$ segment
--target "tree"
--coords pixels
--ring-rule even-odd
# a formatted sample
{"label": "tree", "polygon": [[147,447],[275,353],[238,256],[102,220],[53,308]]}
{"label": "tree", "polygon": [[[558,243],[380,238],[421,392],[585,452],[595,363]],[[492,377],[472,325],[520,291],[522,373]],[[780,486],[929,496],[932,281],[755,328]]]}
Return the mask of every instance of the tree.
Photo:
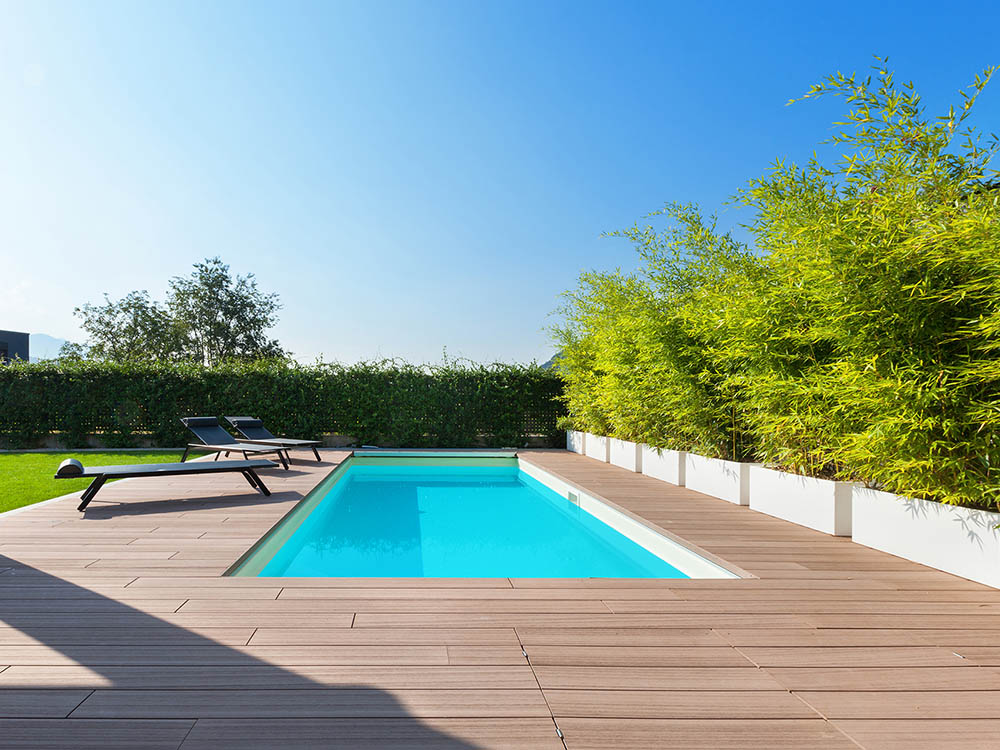
{"label": "tree", "polygon": [[62,344],[55,359],[62,363],[82,361],[88,357],[88,348],[84,345],[68,341]]}
{"label": "tree", "polygon": [[120,300],[112,300],[106,294],[104,305],[85,304],[74,310],[88,336],[87,344],[64,347],[59,356],[66,358],[90,358],[108,361],[163,360],[192,361],[212,366],[229,359],[253,360],[288,356],[277,341],[269,338],[266,332],[278,322],[276,312],[281,307],[277,294],[260,292],[253,275],[232,277],[227,266],[217,257],[196,264],[190,277],[176,277],[170,280],[170,292],[165,305],[152,300],[146,291],[133,291]]}
{"label": "tree", "polygon": [[196,264],[190,277],[175,277],[170,282],[171,290],[167,305],[183,336],[183,350],[187,357],[210,366],[227,359],[279,358],[287,355],[277,341],[269,338],[266,331],[278,321],[276,313],[281,306],[276,293],[265,294],[259,290],[254,275],[231,277],[228,266],[216,257]]}
{"label": "tree", "polygon": [[123,361],[147,358],[158,359],[178,359],[182,339],[176,323],[165,308],[149,298],[148,293],[144,290],[131,292],[120,300],[112,300],[106,294],[104,305],[94,305],[87,303],[75,309],[74,314],[82,319],[81,327],[89,334],[87,348],[76,347],[72,352],[67,349],[66,356],[87,354],[91,358],[114,361]]}

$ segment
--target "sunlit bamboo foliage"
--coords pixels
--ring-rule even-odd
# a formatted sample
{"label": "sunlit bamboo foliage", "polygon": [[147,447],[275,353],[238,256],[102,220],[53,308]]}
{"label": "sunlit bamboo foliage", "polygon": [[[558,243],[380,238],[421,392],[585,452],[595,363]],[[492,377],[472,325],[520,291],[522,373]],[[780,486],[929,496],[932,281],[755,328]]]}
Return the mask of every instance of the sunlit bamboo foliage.
{"label": "sunlit bamboo foliage", "polygon": [[716,302],[724,298],[739,269],[756,266],[756,259],[728,235],[719,234],[713,223],[704,221],[693,206],[669,205],[649,218],[666,217],[674,221],[668,230],[659,233],[652,225],[639,225],[615,234],[633,242],[644,261],[641,271],[636,275],[584,273],[579,289],[566,295],[563,324],[554,329],[562,354],[556,367],[565,380],[569,423],[594,432],[602,432],[663,447],[682,448],[730,458],[745,458],[749,447],[741,411],[733,406],[738,397],[727,362],[712,356],[711,318],[725,313]]}
{"label": "sunlit bamboo foliage", "polygon": [[815,158],[803,166],[777,162],[766,176],[751,181],[735,200],[753,211],[750,248],[719,232],[692,207],[668,206],[666,231],[643,225],[621,233],[638,247],[642,267],[633,277],[590,273],[567,299],[565,322],[557,331],[570,421],[580,427],[724,457],[746,457],[809,475],[860,480],[898,493],[976,507],[1000,508],[1000,183],[988,166],[998,144],[969,127],[966,120],[994,70],[977,77],[958,108],[937,119],[927,117],[912,84],[898,84],[881,59],[872,78],[832,75],[805,96],[843,96],[848,110],[834,141],[845,155],[832,165]]}

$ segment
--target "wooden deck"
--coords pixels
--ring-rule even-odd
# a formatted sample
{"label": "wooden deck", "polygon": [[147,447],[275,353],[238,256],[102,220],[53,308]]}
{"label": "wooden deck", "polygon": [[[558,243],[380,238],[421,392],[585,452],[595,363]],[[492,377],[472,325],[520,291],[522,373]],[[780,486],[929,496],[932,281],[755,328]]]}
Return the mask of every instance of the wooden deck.
{"label": "wooden deck", "polygon": [[221,578],[222,572],[346,454],[328,450],[322,465],[298,459],[290,472],[267,471],[272,498],[249,495],[243,478],[224,475],[123,482],[106,487],[84,515],[69,499],[0,518],[0,748],[124,748],[503,748],[533,750],[630,748],[852,748],[914,750],[998,748],[1000,741],[1000,592],[564,451],[524,451],[522,457],[583,485],[758,577],[740,580],[324,579]]}

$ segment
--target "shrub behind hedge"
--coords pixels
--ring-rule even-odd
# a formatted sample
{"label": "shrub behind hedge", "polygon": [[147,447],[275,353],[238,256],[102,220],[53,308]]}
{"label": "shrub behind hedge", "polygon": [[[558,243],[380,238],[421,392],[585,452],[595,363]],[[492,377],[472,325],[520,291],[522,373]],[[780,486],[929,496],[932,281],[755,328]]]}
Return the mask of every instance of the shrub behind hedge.
{"label": "shrub behind hedge", "polygon": [[213,368],[184,364],[83,362],[30,364],[19,362],[0,366],[0,439],[10,448],[35,446],[52,433],[60,433],[60,442],[72,448],[84,445],[88,435],[97,434],[108,447],[132,447],[145,438],[160,446],[181,446],[191,437],[177,419],[192,415],[251,415],[260,417],[275,434],[318,439],[324,432],[351,436],[366,444],[418,447],[467,447],[484,443],[494,446],[522,446],[529,435],[541,436],[553,446],[560,440],[555,423],[563,410],[557,399],[563,387],[556,375],[537,366],[456,364],[419,366],[396,362],[306,366],[269,361],[224,364]]}

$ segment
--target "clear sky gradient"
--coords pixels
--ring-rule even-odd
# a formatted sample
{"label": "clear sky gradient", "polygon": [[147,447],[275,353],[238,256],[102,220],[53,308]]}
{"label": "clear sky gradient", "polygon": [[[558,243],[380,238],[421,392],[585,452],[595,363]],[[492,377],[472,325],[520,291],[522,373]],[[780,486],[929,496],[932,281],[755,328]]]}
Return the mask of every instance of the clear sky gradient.
{"label": "clear sky gradient", "polygon": [[[633,265],[630,247],[601,233],[629,225],[667,200],[694,201],[733,224],[740,217],[722,203],[778,156],[801,162],[829,132],[839,110],[833,100],[784,105],[829,72],[867,70],[875,53],[886,55],[902,79],[914,79],[932,113],[946,108],[977,71],[1000,60],[1000,3],[926,2],[755,3],[751,2],[291,2],[3,2],[0,29],[0,327],[82,340],[72,307],[141,288],[162,300],[167,280],[206,256],[220,255],[238,273],[255,272],[265,290],[279,292],[284,304],[276,336],[303,361],[397,357],[436,362],[443,351],[481,361],[547,359],[553,351],[545,330],[560,293],[585,269]],[[1000,131],[1000,79],[983,95],[976,124]]]}

